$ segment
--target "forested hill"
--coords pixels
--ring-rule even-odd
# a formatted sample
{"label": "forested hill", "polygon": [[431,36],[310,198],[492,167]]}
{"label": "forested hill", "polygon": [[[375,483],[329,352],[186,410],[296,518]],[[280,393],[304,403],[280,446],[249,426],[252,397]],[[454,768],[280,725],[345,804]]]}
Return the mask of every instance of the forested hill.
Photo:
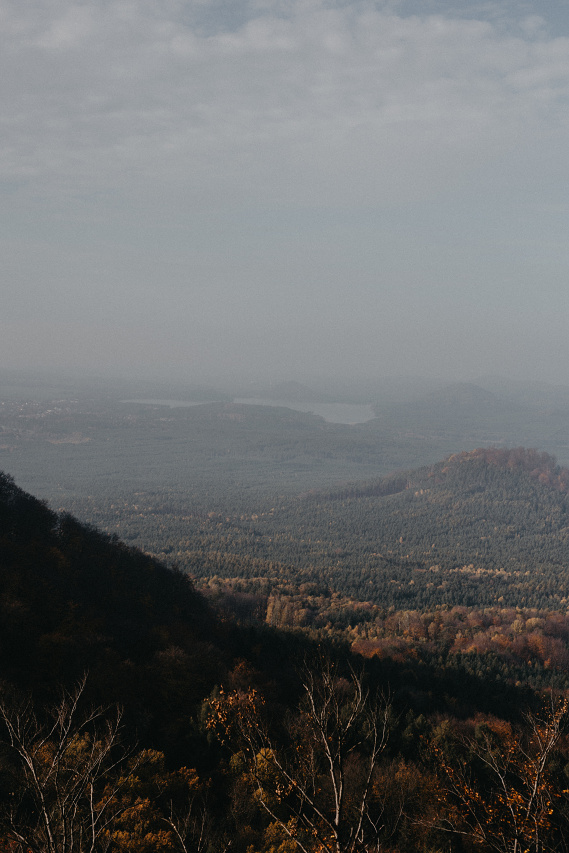
{"label": "forested hill", "polygon": [[371,481],[344,486],[339,489],[319,490],[306,493],[303,497],[334,500],[347,498],[376,497],[385,496],[399,493],[411,488],[439,486],[448,481],[452,483],[461,478],[474,481],[480,486],[479,479],[485,480],[484,468],[493,466],[504,471],[515,472],[528,475],[532,479],[557,491],[565,493],[569,492],[569,468],[558,466],[554,457],[547,453],[521,447],[512,449],[491,447],[456,453],[433,465],[423,467],[415,471],[399,473]]}
{"label": "forested hill", "polygon": [[131,670],[176,639],[178,644],[190,646],[213,636],[214,620],[206,604],[186,576],[172,571],[143,553],[80,523],[71,516],[54,514],[44,504],[17,487],[9,476],[0,475],[0,676],[23,684],[66,680],[83,674],[86,669],[103,669],[120,661],[131,661]]}
{"label": "forested hill", "polygon": [[[193,563],[201,573],[240,576],[271,574],[277,579],[287,575],[293,582],[316,581],[358,599],[399,608],[425,608],[441,604],[483,606],[499,602],[507,606],[565,608],[569,589],[569,471],[558,467],[552,457],[532,450],[483,449],[454,455],[433,466],[332,491],[309,493],[249,518],[233,519],[214,517],[202,523],[193,538]],[[180,548],[176,557],[182,561],[190,552]]]}

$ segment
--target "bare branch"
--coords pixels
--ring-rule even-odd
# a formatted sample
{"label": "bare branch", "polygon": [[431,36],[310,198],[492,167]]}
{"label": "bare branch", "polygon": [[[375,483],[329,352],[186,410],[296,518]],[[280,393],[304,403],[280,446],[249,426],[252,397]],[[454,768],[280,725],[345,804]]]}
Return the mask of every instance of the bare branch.
{"label": "bare branch", "polygon": [[106,831],[120,808],[117,795],[125,781],[118,772],[131,754],[121,743],[121,709],[83,709],[86,678],[72,691],[64,691],[58,704],[43,713],[41,722],[30,700],[19,706],[0,701],[0,721],[3,725],[13,781],[12,797],[0,816],[7,837],[30,850],[45,853],[99,853],[107,848]]}
{"label": "bare branch", "polygon": [[304,691],[297,709],[290,714],[285,738],[272,736],[266,721],[262,699],[256,692],[224,695],[213,703],[210,724],[226,742],[239,750],[245,760],[249,776],[256,789],[258,803],[302,853],[311,853],[316,849],[330,853],[362,853],[377,844],[384,827],[378,816],[381,806],[373,798],[373,783],[388,734],[389,702],[384,699],[370,697],[362,676],[351,670],[346,679],[330,661],[323,661],[318,669],[305,667],[301,675]]}

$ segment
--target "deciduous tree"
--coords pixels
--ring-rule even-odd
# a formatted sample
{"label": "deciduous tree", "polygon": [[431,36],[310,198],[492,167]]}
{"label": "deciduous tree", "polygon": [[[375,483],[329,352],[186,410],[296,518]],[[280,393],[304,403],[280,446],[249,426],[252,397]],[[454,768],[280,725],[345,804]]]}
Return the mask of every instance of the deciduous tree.
{"label": "deciduous tree", "polygon": [[14,844],[16,849],[30,853],[99,853],[108,849],[108,829],[121,807],[116,795],[125,778],[118,775],[117,769],[125,760],[128,751],[121,742],[121,713],[119,709],[84,709],[85,679],[73,691],[64,691],[59,702],[49,710],[38,713],[30,699],[20,704],[0,701],[0,724],[3,728],[2,765],[8,779],[9,794],[0,816],[3,836]]}
{"label": "deciduous tree", "polygon": [[386,700],[370,696],[362,676],[353,671],[345,679],[334,664],[326,662],[316,670],[307,666],[302,675],[303,693],[297,708],[278,733],[268,725],[264,699],[254,690],[224,694],[212,702],[210,725],[239,755],[259,806],[302,853],[312,853],[317,850],[329,853],[356,853],[378,849],[386,829],[383,822],[384,802],[376,796],[374,786],[380,759],[387,742],[391,707]]}
{"label": "deciduous tree", "polygon": [[559,824],[560,800],[566,793],[554,778],[553,758],[562,736],[569,709],[569,700],[565,698],[550,703],[540,715],[528,715],[525,727],[517,729],[507,723],[489,723],[479,726],[475,736],[461,739],[461,755],[451,760],[443,749],[433,744],[433,749],[446,778],[446,789],[442,795],[455,804],[454,820],[451,816],[441,826],[451,832],[466,835],[477,845],[497,853],[543,853],[555,850],[566,850]]}

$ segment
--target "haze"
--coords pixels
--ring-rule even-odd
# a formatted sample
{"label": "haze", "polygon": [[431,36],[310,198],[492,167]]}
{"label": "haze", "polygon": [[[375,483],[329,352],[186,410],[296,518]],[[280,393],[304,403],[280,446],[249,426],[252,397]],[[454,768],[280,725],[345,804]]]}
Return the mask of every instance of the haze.
{"label": "haze", "polygon": [[569,384],[568,271],[569,12],[563,2],[326,2],[322,0],[111,0],[28,0],[0,1],[1,247],[0,361],[4,367],[70,369],[202,380],[225,376],[300,378],[313,374],[417,374],[467,379],[486,373]]}

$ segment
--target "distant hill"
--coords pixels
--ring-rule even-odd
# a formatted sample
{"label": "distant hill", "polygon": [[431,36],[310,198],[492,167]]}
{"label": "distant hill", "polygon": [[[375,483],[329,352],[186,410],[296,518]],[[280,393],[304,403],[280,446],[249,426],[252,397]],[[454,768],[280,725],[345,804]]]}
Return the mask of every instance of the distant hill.
{"label": "distant hill", "polygon": [[402,438],[453,445],[455,449],[477,446],[495,446],[510,447],[519,445],[542,448],[569,464],[569,421],[563,388],[557,393],[550,387],[534,389],[525,385],[519,389],[506,384],[495,383],[493,389],[473,383],[455,383],[434,390],[417,399],[400,403],[379,403],[374,406],[379,424]]}
{"label": "distant hill", "polygon": [[478,381],[481,386],[503,397],[523,405],[532,406],[540,409],[561,410],[566,412],[569,408],[569,387],[561,385],[554,385],[542,381],[508,380],[497,377],[483,377]]}
{"label": "distant hill", "polygon": [[[423,399],[422,403],[427,406],[438,405],[438,406],[465,407],[495,406],[499,405],[499,398],[496,394],[481,387],[473,383],[454,383],[435,390],[427,394]],[[418,408],[421,404],[420,400],[417,404]]]}
{"label": "distant hill", "polygon": [[[217,574],[250,576],[255,570],[276,577],[288,577],[296,584],[308,581],[324,584],[356,599],[399,608],[420,608],[447,605],[487,606],[498,603],[508,606],[566,608],[569,603],[569,470],[557,466],[553,458],[536,450],[484,448],[454,455],[439,463],[409,472],[324,492],[315,491],[249,518],[223,524],[223,551],[228,555],[226,563],[218,556]],[[204,524],[201,533],[202,554],[215,546],[212,525]],[[246,556],[249,562],[241,568],[236,555]],[[255,569],[250,559],[253,555],[258,561]]]}
{"label": "distant hill", "polygon": [[[434,390],[414,400],[386,407],[385,413],[416,420],[418,422],[440,422],[442,426],[447,422],[450,428],[465,417],[474,418],[473,426],[489,415],[500,414],[514,410],[519,412],[521,405],[473,383],[455,383]],[[376,407],[380,415],[382,411],[381,407]]]}
{"label": "distant hill", "polygon": [[463,473],[467,471],[476,477],[482,466],[494,467],[506,472],[517,472],[548,486],[552,489],[566,494],[569,490],[569,469],[558,465],[555,458],[544,452],[526,448],[505,448],[489,447],[456,453],[439,463],[421,468],[413,472],[402,472],[380,479],[369,484],[361,484],[321,493],[330,497],[347,497],[382,496],[395,494],[420,486],[431,488],[434,484],[438,486],[451,480],[458,472]]}

